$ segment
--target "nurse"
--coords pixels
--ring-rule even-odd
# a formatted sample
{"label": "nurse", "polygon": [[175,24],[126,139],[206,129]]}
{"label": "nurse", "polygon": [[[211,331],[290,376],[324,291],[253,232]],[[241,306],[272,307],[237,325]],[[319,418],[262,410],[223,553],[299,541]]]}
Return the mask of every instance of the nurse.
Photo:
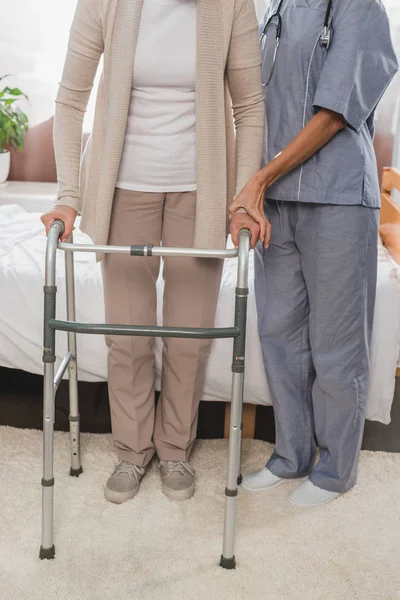
{"label": "nurse", "polygon": [[377,269],[377,250],[380,192],[373,144],[374,112],[381,97],[398,68],[391,40],[388,18],[380,0],[273,0],[260,28],[267,129],[264,168],[253,177],[231,206],[231,233],[237,244],[237,230],[251,217],[260,224],[260,240],[255,255],[255,280],[259,330],[267,376],[273,400],[276,424],[276,449],[265,467],[244,477],[243,486],[250,490],[268,490],[288,480],[307,478],[288,496],[291,502],[304,506],[323,505],[355,486],[365,418]]}

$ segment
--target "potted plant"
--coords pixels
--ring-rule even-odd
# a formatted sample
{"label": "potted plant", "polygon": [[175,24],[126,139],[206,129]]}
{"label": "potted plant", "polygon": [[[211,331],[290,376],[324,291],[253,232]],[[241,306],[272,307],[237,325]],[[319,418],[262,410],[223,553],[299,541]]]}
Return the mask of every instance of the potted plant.
{"label": "potted plant", "polygon": [[[28,129],[28,119],[26,115],[16,103],[23,98],[28,98],[17,88],[12,88],[7,86],[0,90],[0,185],[6,181],[9,173],[10,165],[10,152],[8,148],[19,151],[23,149],[24,145],[25,135]],[[0,82],[5,78],[6,77],[0,77]]]}

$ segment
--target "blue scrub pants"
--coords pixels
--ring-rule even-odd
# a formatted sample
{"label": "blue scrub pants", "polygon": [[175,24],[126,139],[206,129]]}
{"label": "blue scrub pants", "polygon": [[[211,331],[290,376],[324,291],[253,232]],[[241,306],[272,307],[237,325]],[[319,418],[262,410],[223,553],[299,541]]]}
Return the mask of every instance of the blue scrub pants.
{"label": "blue scrub pants", "polygon": [[[376,289],[379,210],[360,205],[352,206],[301,203],[267,200],[264,210],[272,225],[272,237],[268,250],[258,245],[255,254],[255,284],[259,329],[266,372],[272,396],[276,425],[276,448],[266,467],[281,478],[297,478],[309,475],[314,484],[329,491],[344,492],[352,488],[356,482],[358,461],[363,434],[368,386],[370,347]],[[314,466],[318,445],[320,452],[319,462]]]}

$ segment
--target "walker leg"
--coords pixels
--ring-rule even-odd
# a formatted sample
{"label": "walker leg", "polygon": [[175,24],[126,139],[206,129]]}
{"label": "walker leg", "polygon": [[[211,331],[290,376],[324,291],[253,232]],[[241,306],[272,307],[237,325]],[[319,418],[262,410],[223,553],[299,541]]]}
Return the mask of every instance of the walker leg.
{"label": "walker leg", "polygon": [[240,451],[241,427],[240,407],[243,400],[243,373],[233,372],[232,397],[228,460],[228,475],[227,486],[225,490],[225,514],[224,529],[223,552],[220,562],[220,566],[226,569],[234,569],[236,565],[234,553],[236,510],[236,500],[238,492],[238,471],[240,467],[239,455]]}
{"label": "walker leg", "polygon": [[241,465],[242,412],[243,408],[245,357],[246,326],[247,314],[249,248],[250,236],[249,232],[242,232],[240,236],[238,270],[238,282],[236,290],[235,315],[235,325],[241,333],[234,341],[232,373],[233,371],[231,414],[228,459],[228,473],[226,490],[223,548],[223,553],[220,560],[220,566],[226,569],[234,569],[236,565],[234,550],[236,523],[236,502],[240,477]]}
{"label": "walker leg", "polygon": [[[70,476],[78,477],[83,472],[80,454],[80,422],[79,409],[78,386],[77,361],[77,352],[76,333],[72,332],[68,332],[68,350],[73,355],[68,367],[69,381],[69,401],[70,413],[69,417],[70,427],[71,455],[71,459]],[[75,304],[74,265],[73,252],[66,252],[65,257],[66,281],[66,293],[67,321],[76,321]],[[68,241],[73,243],[72,234]]]}
{"label": "walker leg", "polygon": [[240,434],[238,447],[237,468],[237,485],[240,486],[242,482],[242,454],[243,432],[243,413],[244,391],[244,375],[242,381],[242,385],[240,405],[239,409],[240,409],[239,419],[240,427]]}
{"label": "walker leg", "polygon": [[61,228],[56,226],[49,232],[46,254],[46,271],[44,291],[44,346],[43,351],[44,373],[43,402],[43,466],[42,489],[42,541],[39,555],[40,559],[53,559],[55,555],[55,550],[53,538],[54,477],[53,472],[53,455],[55,408],[54,373],[54,364],[56,359],[55,346],[55,332],[49,325],[50,319],[55,319],[56,308],[55,263],[56,248]]}
{"label": "walker leg", "polygon": [[53,443],[54,421],[54,389],[53,385],[54,375],[54,363],[44,363],[44,390],[43,435],[43,468],[42,489],[42,542],[40,550],[40,559],[53,559],[55,555],[55,549],[53,541],[53,496],[54,488],[53,465]]}

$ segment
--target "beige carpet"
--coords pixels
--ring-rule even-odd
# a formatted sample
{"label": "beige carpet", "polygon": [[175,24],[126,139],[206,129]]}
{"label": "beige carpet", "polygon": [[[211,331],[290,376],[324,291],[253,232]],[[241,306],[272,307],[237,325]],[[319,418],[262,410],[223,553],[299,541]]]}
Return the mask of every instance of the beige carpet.
{"label": "beige carpet", "polygon": [[[191,501],[180,504],[171,503],[161,492],[156,463],[147,475],[136,499],[122,506],[109,505],[103,498],[102,486],[114,463],[115,457],[110,436],[83,435],[84,473],[79,480],[68,477],[68,435],[57,433],[55,447],[56,502],[55,523],[56,561],[39,561],[41,489],[41,436],[40,432],[0,428],[0,476],[2,497],[0,523],[0,600],[7,600],[174,600],[226,600],[246,598],[265,600],[400,600],[400,456],[380,453],[363,453],[360,466],[359,484],[351,493],[322,508],[309,510],[293,507],[285,499],[295,483],[283,485],[268,493],[251,494],[241,489],[238,502],[237,571],[224,571],[217,564],[221,553],[227,444],[223,440],[198,442],[193,459],[198,476],[197,493]],[[244,471],[261,466],[271,450],[269,444],[248,440],[244,445]]]}

